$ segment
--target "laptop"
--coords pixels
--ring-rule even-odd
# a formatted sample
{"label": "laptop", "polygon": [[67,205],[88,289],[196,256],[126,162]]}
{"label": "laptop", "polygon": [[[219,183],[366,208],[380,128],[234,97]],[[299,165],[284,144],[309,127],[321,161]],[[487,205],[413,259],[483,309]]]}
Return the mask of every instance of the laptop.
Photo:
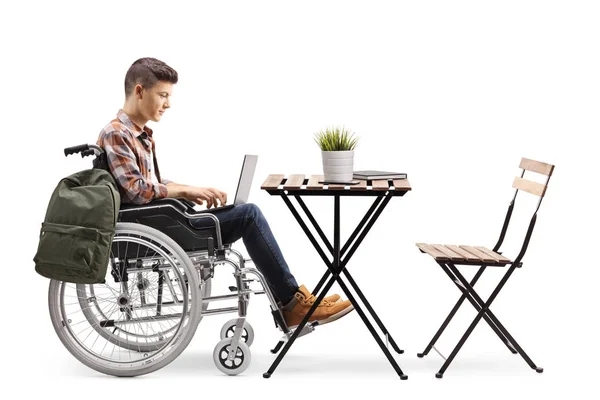
{"label": "laptop", "polygon": [[257,155],[245,155],[244,158],[241,171],[233,204],[227,204],[227,205],[215,207],[205,210],[211,212],[232,208],[238,205],[247,203],[256,166],[257,162]]}

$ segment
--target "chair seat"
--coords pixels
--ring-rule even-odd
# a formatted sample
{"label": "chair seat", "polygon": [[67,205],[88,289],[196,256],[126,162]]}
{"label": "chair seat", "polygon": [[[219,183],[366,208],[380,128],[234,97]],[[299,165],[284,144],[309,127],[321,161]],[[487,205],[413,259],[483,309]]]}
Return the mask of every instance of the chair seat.
{"label": "chair seat", "polygon": [[417,247],[424,253],[426,253],[433,257],[436,261],[448,261],[457,264],[469,264],[480,265],[482,264],[496,266],[503,266],[512,262],[511,260],[483,246],[449,245],[430,244],[422,243],[416,243]]}

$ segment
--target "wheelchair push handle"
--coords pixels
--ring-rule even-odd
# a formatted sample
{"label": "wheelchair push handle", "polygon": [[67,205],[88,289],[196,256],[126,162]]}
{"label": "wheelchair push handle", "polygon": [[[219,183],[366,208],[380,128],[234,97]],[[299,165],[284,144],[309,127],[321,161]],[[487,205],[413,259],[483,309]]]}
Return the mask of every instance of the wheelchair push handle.
{"label": "wheelchair push handle", "polygon": [[81,153],[82,158],[91,155],[99,155],[104,151],[99,146],[90,144],[82,144],[75,146],[69,147],[64,149],[65,156],[73,154]]}
{"label": "wheelchair push handle", "polygon": [[89,145],[87,144],[83,144],[81,145],[69,147],[64,149],[64,153],[66,157],[67,156],[71,154],[75,154],[79,153],[83,151],[89,150]]}

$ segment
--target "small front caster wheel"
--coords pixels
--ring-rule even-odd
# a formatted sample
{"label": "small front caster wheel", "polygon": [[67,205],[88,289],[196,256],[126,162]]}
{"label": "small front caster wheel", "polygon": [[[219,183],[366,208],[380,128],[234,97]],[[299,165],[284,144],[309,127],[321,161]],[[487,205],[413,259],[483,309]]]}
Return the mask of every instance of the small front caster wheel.
{"label": "small front caster wheel", "polygon": [[[221,330],[220,335],[221,340],[227,338],[231,338],[235,333],[236,325],[238,320],[234,318],[226,322],[223,326]],[[240,340],[247,344],[249,346],[251,346],[254,340],[254,332],[252,326],[248,322],[244,322],[244,326],[242,334]]]}
{"label": "small front caster wheel", "polygon": [[423,358],[424,356],[424,354],[422,353],[418,353],[417,356],[419,358]]}
{"label": "small front caster wheel", "polygon": [[537,371],[535,372],[542,373],[543,373],[543,368],[539,367],[538,366],[535,370]]}
{"label": "small front caster wheel", "polygon": [[215,348],[213,354],[213,360],[218,369],[222,372],[228,375],[238,375],[247,369],[251,361],[251,356],[249,347],[244,342],[240,341],[236,352],[232,361],[229,358],[229,353],[232,346],[232,338],[225,338],[218,343]]}
{"label": "small front caster wheel", "polygon": [[440,379],[444,376],[443,375],[442,373],[436,373],[436,378]]}
{"label": "small front caster wheel", "polygon": [[401,375],[400,378],[402,380],[407,380],[408,378],[408,376],[406,375]]}

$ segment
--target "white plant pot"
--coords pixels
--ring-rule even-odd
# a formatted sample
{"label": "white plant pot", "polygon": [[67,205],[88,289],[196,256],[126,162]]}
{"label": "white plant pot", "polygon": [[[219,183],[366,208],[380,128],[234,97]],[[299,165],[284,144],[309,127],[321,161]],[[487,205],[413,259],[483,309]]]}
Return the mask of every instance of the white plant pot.
{"label": "white plant pot", "polygon": [[353,162],[354,150],[348,151],[322,151],[323,169],[325,181],[346,182],[351,182],[353,178]]}

